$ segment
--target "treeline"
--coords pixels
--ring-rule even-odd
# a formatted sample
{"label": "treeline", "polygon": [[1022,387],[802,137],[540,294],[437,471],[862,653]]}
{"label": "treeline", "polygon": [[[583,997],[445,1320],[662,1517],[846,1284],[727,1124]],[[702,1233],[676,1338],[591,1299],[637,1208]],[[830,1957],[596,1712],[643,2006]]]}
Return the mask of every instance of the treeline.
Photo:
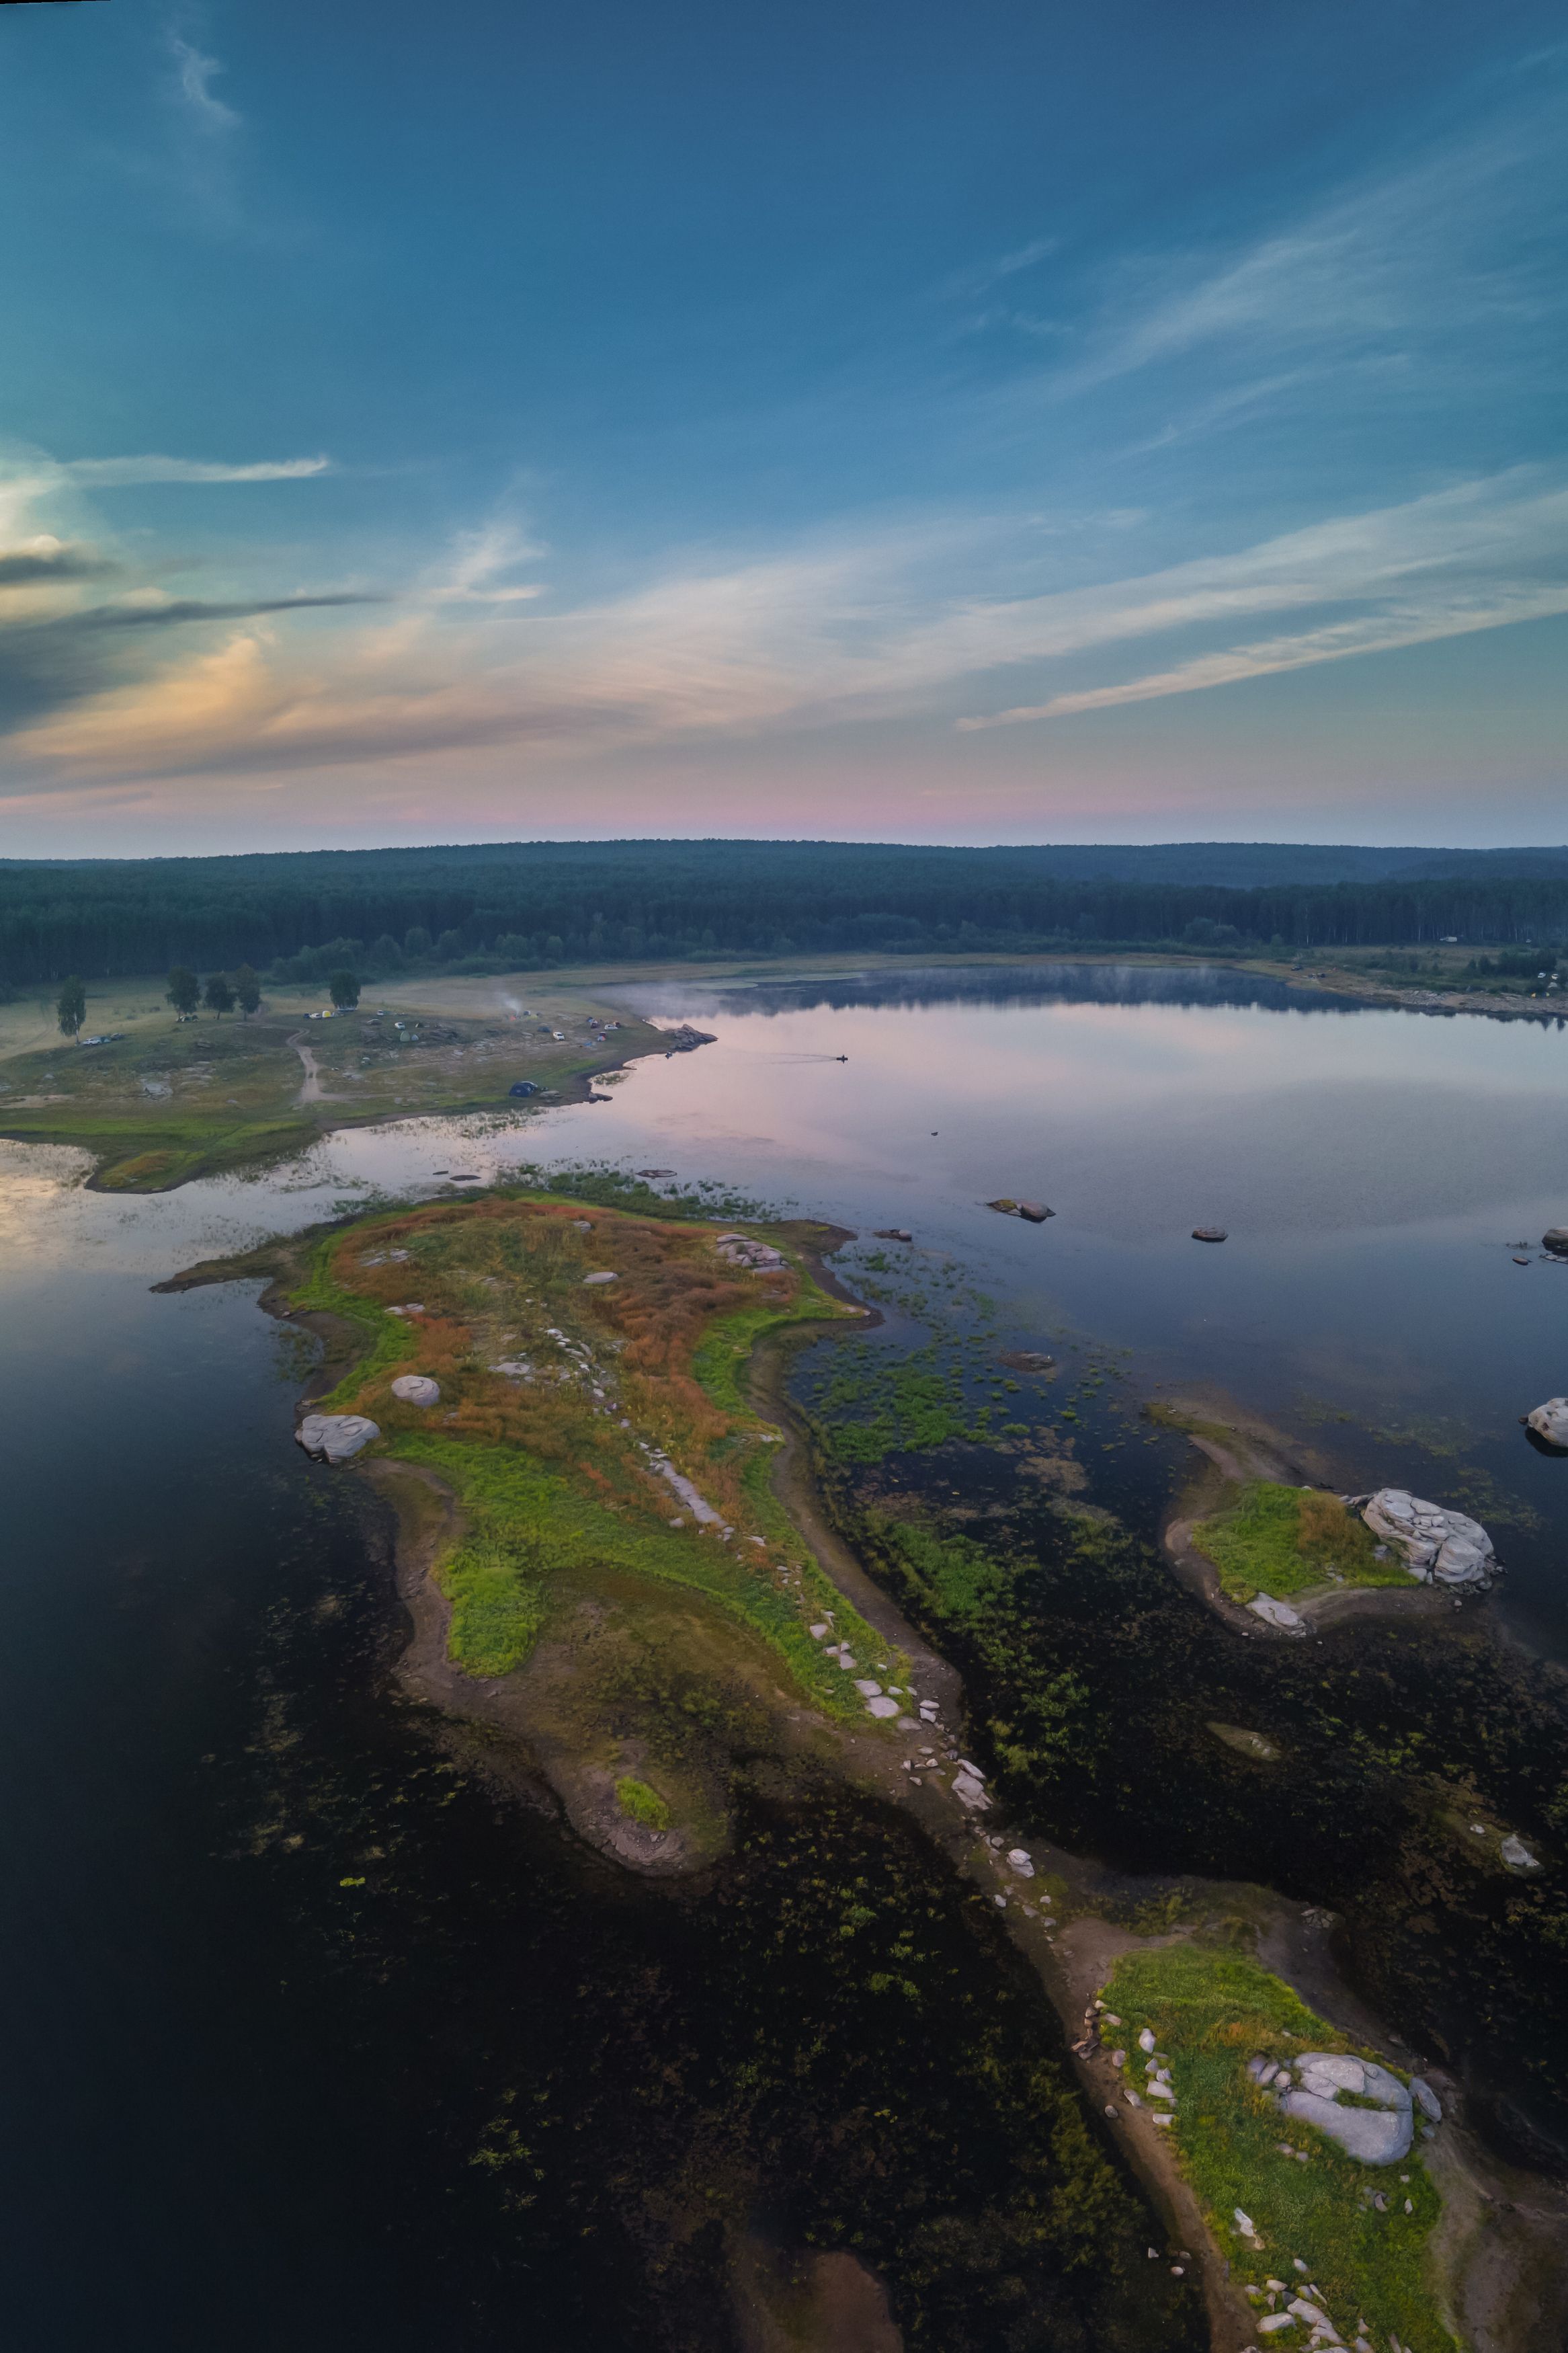
{"label": "treeline", "polygon": [[[180,965],[204,971],[248,964],[279,980],[316,981],[346,964],[371,978],[406,969],[541,969],[573,964],[812,952],[1044,950],[1068,945],[1268,946],[1288,952],[1431,944],[1446,938],[1505,948],[1568,938],[1568,878],[1558,853],[1540,852],[1541,871],[1499,871],[1502,853],[1474,853],[1472,872],[1246,887],[1170,879],[1168,850],[1116,851],[1119,874],[1081,872],[1089,851],[1040,849],[966,849],[788,842],[686,841],[502,845],[386,851],[286,853],[238,858],[0,865],[0,978],[12,987],[163,971]],[[1124,871],[1140,855],[1152,870],[1146,880]],[[1509,852],[1505,863],[1528,870],[1531,853]]]}

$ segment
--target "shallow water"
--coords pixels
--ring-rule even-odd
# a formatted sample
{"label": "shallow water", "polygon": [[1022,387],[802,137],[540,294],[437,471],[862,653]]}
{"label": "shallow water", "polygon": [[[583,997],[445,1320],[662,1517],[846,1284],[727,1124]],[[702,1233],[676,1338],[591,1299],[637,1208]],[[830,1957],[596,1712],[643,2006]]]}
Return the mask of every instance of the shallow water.
{"label": "shallow water", "polygon": [[[655,1018],[696,1019],[718,1043],[634,1067],[605,1102],[539,1115],[340,1134],[288,1169],[135,1201],[84,1192],[75,1155],[0,1145],[0,1391],[8,1460],[0,1765],[11,1931],[0,1943],[16,2055],[0,2078],[0,2226],[17,2342],[289,2346],[502,2342],[521,2302],[552,2345],[664,2340],[610,2229],[574,2248],[567,2215],[594,2204],[592,2165],[538,2229],[508,2222],[468,2158],[546,2042],[568,2105],[613,2063],[638,2081],[618,1987],[649,1948],[672,1986],[697,1984],[714,1956],[671,1911],[627,1903],[544,1823],[504,1810],[444,1760],[384,1683],[401,1623],[348,1482],[310,1469],[289,1442],[292,1373],[249,1285],[170,1298],[147,1286],[181,1266],[386,1192],[437,1190],[438,1167],[497,1174],[527,1160],[668,1166],[853,1226],[900,1225],[982,1284],[1024,1344],[1067,1332],[1122,1350],[1134,1385],[1214,1380],[1328,1447],[1337,1472],[1497,1498],[1504,1620],[1541,1651],[1568,1659],[1568,1466],[1528,1449],[1517,1416],[1568,1385],[1568,1267],[1513,1264],[1510,1245],[1568,1217],[1568,1042],[1559,1027],[1254,1000],[1243,984],[1097,973],[911,976],[829,989],[629,992]],[[1036,1229],[985,1209],[994,1193],[1041,1198],[1058,1215]],[[589,2144],[602,2154],[631,2121],[596,2091]],[[1223,1249],[1187,1239],[1209,1221],[1230,1228]],[[585,1903],[596,1960],[580,1970]]]}

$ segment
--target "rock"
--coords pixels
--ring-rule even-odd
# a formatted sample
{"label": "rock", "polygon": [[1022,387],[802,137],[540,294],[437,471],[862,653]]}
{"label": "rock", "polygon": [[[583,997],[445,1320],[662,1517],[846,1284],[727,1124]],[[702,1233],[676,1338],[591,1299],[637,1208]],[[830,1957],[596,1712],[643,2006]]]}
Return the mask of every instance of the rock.
{"label": "rock", "polygon": [[1500,1850],[1502,1860],[1511,1868],[1523,1871],[1536,1871],[1542,1868],[1540,1862],[1524,1845],[1516,1834],[1510,1833],[1502,1840]]}
{"label": "rock", "polygon": [[[1363,2063],[1347,2054],[1308,2052],[1299,2062],[1301,2088],[1286,2091],[1279,2098],[1280,2109],[1297,2122],[1310,2125],[1364,2164],[1387,2165],[1406,2156],[1414,2137],[1412,2095],[1392,2073],[1376,2063]],[[1338,2095],[1342,2091],[1378,2104],[1375,2107],[1341,2105]]]}
{"label": "rock", "polygon": [[1278,2312],[1261,2316],[1257,2320],[1257,2327],[1260,2334],[1271,2335],[1297,2326],[1297,2316],[1289,2311]]}
{"label": "rock", "polygon": [[608,1284],[618,1279],[616,1271],[595,1271],[584,1275],[584,1282],[585,1285],[595,1286]]}
{"label": "rock", "polygon": [[868,1713],[876,1718],[886,1719],[899,1715],[899,1704],[897,1701],[885,1695],[868,1697],[867,1704]]}
{"label": "rock", "polygon": [[1555,1226],[1549,1229],[1542,1237],[1542,1248],[1556,1255],[1568,1256],[1568,1226]]}
{"label": "rock", "polygon": [[366,1417],[356,1415],[331,1415],[309,1414],[303,1418],[295,1432],[296,1440],[308,1452],[324,1458],[330,1464],[347,1461],[381,1436],[379,1426]]}
{"label": "rock", "polygon": [[1010,1868],[1017,1875],[1024,1878],[1032,1878],[1035,1874],[1035,1864],[1027,1852],[1019,1848],[1009,1851],[1006,1858]]}
{"label": "rock", "polygon": [[982,1810],[988,1808],[991,1801],[982,1783],[967,1771],[961,1771],[955,1775],[952,1787],[954,1794],[968,1810]]}
{"label": "rock", "polygon": [[391,1384],[392,1394],[403,1402],[422,1408],[430,1408],[439,1401],[441,1393],[438,1384],[431,1377],[413,1374],[397,1377]]}
{"label": "rock", "polygon": [[1140,2031],[1137,2040],[1140,2048],[1147,2053],[1152,2053],[1156,2047],[1156,2039],[1152,2029],[1146,2028]]}
{"label": "rock", "polygon": [[1247,1606],[1249,1611],[1278,1630],[1294,1635],[1304,1635],[1306,1631],[1305,1620],[1286,1604],[1260,1592]]}
{"label": "rock", "polygon": [[912,1232],[907,1229],[874,1229],[874,1238],[890,1240],[905,1243],[911,1243],[913,1239]]}
{"label": "rock", "polygon": [[1439,2098],[1433,2087],[1421,2076],[1414,2076],[1411,2080],[1410,2088],[1413,2097],[1423,2112],[1433,2123],[1439,2122],[1443,2115]]}
{"label": "rock", "polygon": [[1443,1508],[1394,1487],[1378,1490],[1363,1505],[1360,1515],[1372,1532],[1401,1551],[1410,1574],[1422,1581],[1482,1588],[1489,1585],[1495,1560],[1491,1541],[1480,1525],[1464,1514]]}
{"label": "rock", "polygon": [[1237,2206],[1234,2211],[1234,2217],[1237,2227],[1244,2235],[1250,2237],[1256,2235],[1256,2227],[1251,2218]]}
{"label": "rock", "polygon": [[1223,1243],[1227,1238],[1227,1230],[1215,1227],[1201,1227],[1192,1229],[1192,1238],[1205,1243]]}
{"label": "rock", "polygon": [[1531,1410],[1525,1418],[1526,1426],[1548,1444],[1568,1451],[1568,1397],[1556,1397]]}
{"label": "rock", "polygon": [[639,1178],[647,1179],[660,1179],[673,1177],[677,1173],[673,1168],[658,1167],[651,1167],[638,1170],[635,1172]]}
{"label": "rock", "polygon": [[881,1695],[882,1687],[876,1681],[868,1679],[857,1679],[854,1688],[868,1699]]}
{"label": "rock", "polygon": [[820,1621],[810,1626],[807,1630],[814,1641],[821,1641],[828,1632],[829,1629],[826,1621]]}
{"label": "rock", "polygon": [[1168,2102],[1174,2105],[1175,2094],[1172,2086],[1152,2075],[1145,2080],[1145,2091],[1150,2097]]}
{"label": "rock", "polygon": [[1022,1219],[1034,1223],[1042,1223],[1053,1216],[1054,1212],[1048,1207],[1037,1202],[1020,1200],[1017,1205],[1017,1213]]}

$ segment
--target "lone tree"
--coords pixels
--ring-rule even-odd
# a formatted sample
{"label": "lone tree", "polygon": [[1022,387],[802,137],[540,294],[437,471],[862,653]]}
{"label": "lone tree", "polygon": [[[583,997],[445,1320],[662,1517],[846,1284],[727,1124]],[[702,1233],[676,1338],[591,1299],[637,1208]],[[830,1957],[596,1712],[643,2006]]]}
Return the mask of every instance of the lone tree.
{"label": "lone tree", "polygon": [[243,1016],[247,1020],[258,1008],[260,1002],[260,985],[257,975],[249,964],[242,964],[233,976],[235,994]]}
{"label": "lone tree", "polygon": [[174,1008],[181,1020],[195,1014],[200,999],[200,986],[195,973],[184,967],[174,967],[169,973],[166,992],[167,1000]]}
{"label": "lone tree", "polygon": [[220,972],[213,974],[206,982],[204,1000],[220,1021],[224,1013],[233,1010],[236,1000],[236,990],[228,976]]}
{"label": "lone tree", "polygon": [[333,1005],[339,1010],[350,1009],[357,1006],[361,992],[361,984],[357,976],[347,968],[334,972],[330,977],[329,987]]}
{"label": "lone tree", "polygon": [[86,998],[85,987],[81,978],[73,976],[66,979],[60,988],[57,1002],[58,1026],[62,1035],[74,1039],[78,1037],[86,1015]]}

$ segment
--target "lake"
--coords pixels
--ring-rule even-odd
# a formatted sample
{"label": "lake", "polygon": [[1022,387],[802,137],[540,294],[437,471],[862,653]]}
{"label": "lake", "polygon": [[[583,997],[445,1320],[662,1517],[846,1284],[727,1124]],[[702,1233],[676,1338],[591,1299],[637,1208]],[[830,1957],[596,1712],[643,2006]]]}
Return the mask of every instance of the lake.
{"label": "lake", "polygon": [[[387,1676],[403,1638],[384,1556],[349,1482],[308,1466],[290,1440],[299,1365],[247,1285],[163,1297],[148,1286],[181,1266],[374,1197],[438,1191],[437,1168],[500,1176],[524,1162],[665,1167],[855,1229],[910,1228],[913,1264],[960,1266],[1020,1343],[1117,1350],[1134,1394],[1209,1381],[1326,1450],[1348,1482],[1399,1477],[1437,1499],[1486,1498],[1507,1577],[1494,1606],[1504,1632],[1543,1660],[1568,1661],[1568,1465],[1530,1449],[1519,1416],[1568,1386],[1568,1268],[1542,1258],[1540,1233],[1568,1218],[1568,1044],[1562,1025],[1362,1008],[1215,975],[1067,965],[713,988],[639,985],[623,995],[651,1018],[697,1022],[715,1043],[635,1066],[601,1101],[538,1115],[340,1133],[287,1168],[138,1199],[86,1193],[77,1155],[0,1144],[0,1371],[10,1478],[0,1697],[10,1932],[1,1944],[14,2054],[0,2081],[9,2316],[18,2344],[289,2347],[510,2343],[520,2308],[542,2346],[659,2342],[624,2243],[605,2220],[603,2181],[647,2114],[616,2077],[628,1972],[662,1970],[694,2052],[707,2051],[700,1990],[720,1950],[690,1912],[637,1900],[541,1817],[497,1804],[479,1774],[441,1749]],[[548,2044],[551,2113],[585,2128],[533,2206],[499,2205],[482,2162]],[[998,1195],[1042,1199],[1056,1214],[1030,1227],[984,1206]]]}

